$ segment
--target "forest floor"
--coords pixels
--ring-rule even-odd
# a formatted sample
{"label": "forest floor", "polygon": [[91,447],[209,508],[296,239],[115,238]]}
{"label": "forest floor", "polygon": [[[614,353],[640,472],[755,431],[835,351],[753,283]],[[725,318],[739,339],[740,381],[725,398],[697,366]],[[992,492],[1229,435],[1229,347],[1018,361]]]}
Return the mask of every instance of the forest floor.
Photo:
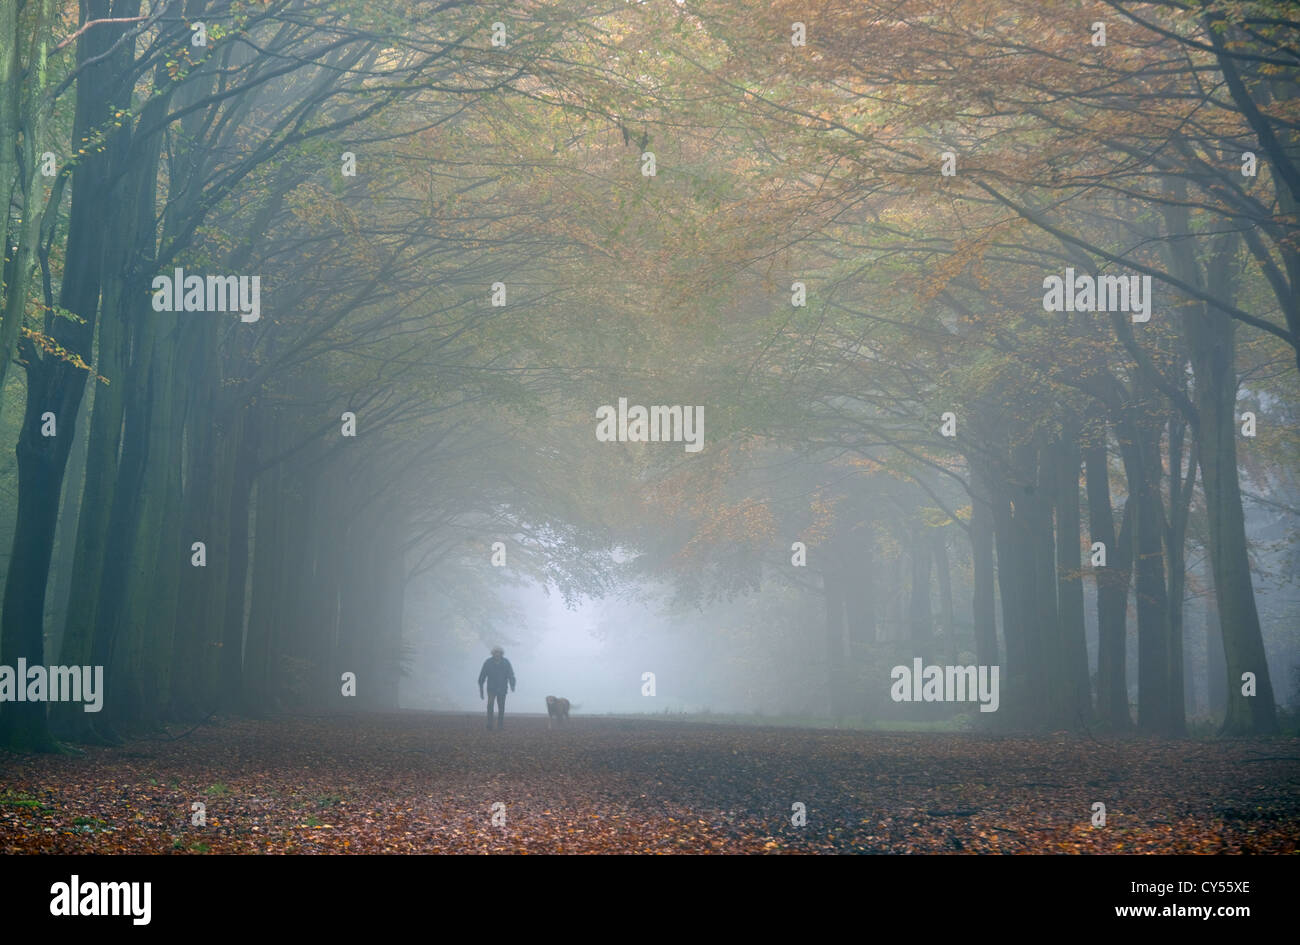
{"label": "forest floor", "polygon": [[[144,739],[116,748],[85,748],[83,754],[21,756],[0,752],[0,853],[320,853],[861,852],[884,853],[1295,853],[1300,847],[1300,739],[1215,740],[1097,739],[1073,735],[1018,737],[755,728],[580,717],[552,732],[540,716],[508,716],[506,731],[486,731],[479,716],[413,713],[214,722],[173,740]],[[1092,827],[1093,804],[1105,804],[1105,828]],[[804,805],[807,825],[795,827],[796,804]],[[197,803],[203,804],[204,825],[196,825]]]}

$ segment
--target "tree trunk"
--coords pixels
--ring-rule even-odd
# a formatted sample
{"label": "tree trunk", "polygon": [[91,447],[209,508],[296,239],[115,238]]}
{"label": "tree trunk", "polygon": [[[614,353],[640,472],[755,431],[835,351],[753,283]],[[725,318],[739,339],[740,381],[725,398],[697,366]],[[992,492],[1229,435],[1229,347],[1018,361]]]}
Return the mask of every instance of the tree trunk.
{"label": "tree trunk", "polygon": [[[105,666],[105,687],[116,694],[94,720],[68,708],[56,717],[71,736],[95,742],[101,736],[90,728],[109,728],[125,707],[116,697],[127,690],[109,684],[113,672],[110,661],[125,563],[120,556],[134,498],[119,491],[119,458],[127,412],[127,388],[139,387],[131,356],[131,313],[140,311],[141,300],[148,298],[150,260],[153,253],[154,200],[161,133],[134,142],[125,129],[113,136],[112,163],[108,177],[114,181],[96,217],[83,225],[102,234],[102,286],[97,288],[100,310],[97,373],[108,381],[96,387],[87,451],[87,468],[74,556],[74,594],[68,607],[63,662]],[[155,127],[168,107],[165,98],[149,100],[139,121]],[[106,611],[102,597],[105,587],[114,598]],[[142,462],[137,449],[122,455]],[[86,252],[101,252],[99,247],[87,247]],[[69,248],[76,228],[70,226]],[[135,393],[138,414],[140,392]]]}
{"label": "tree trunk", "polygon": [[1130,501],[1134,503],[1136,578],[1135,594],[1138,623],[1138,727],[1148,732],[1166,734],[1171,726],[1169,703],[1171,696],[1168,674],[1168,603],[1164,556],[1163,509],[1160,487],[1161,473],[1158,462],[1158,434],[1145,419],[1124,418],[1120,428],[1120,445],[1129,485]]}
{"label": "tree trunk", "polygon": [[[81,387],[65,378],[67,362],[57,362],[44,371],[28,371],[46,383],[30,386],[17,447],[19,500],[9,566],[6,576],[3,618],[0,627],[0,649],[6,664],[15,666],[20,658],[30,666],[45,665],[43,610],[64,466],[73,436],[74,399],[79,399]],[[18,751],[42,751],[54,748],[48,729],[44,700],[0,703],[0,744]],[[42,436],[42,415],[48,411],[67,420],[56,436]],[[25,687],[27,679],[16,679],[17,686]]]}
{"label": "tree trunk", "polygon": [[931,538],[940,603],[940,618],[942,622],[942,650],[948,663],[955,663],[959,648],[955,625],[955,612],[947,547],[946,529],[935,529]]}
{"label": "tree trunk", "polygon": [[1186,583],[1185,539],[1191,495],[1194,486],[1197,459],[1195,448],[1188,459],[1189,471],[1185,479],[1183,475],[1185,422],[1181,416],[1175,414],[1168,422],[1168,465],[1170,472],[1169,495],[1169,513],[1165,530],[1165,547],[1169,565],[1169,598],[1166,661],[1170,686],[1169,733],[1178,736],[1186,735],[1185,659],[1183,638],[1185,589]]}
{"label": "tree trunk", "polygon": [[245,411],[238,414],[233,433],[237,451],[227,516],[230,530],[229,546],[230,562],[226,577],[221,644],[220,687],[221,707],[229,711],[237,707],[243,695],[243,657],[248,576],[250,561],[250,519],[261,423],[256,413]]}
{"label": "tree trunk", "polygon": [[[82,319],[81,323],[61,318],[47,319],[48,332],[64,349],[90,363],[104,273],[113,263],[105,251],[117,247],[131,214],[110,214],[112,190],[107,186],[112,170],[123,162],[126,140],[115,134],[104,149],[92,149],[72,172],[72,191],[59,304]],[[26,502],[34,503],[27,517],[28,526],[42,527],[52,513],[55,521],[80,402],[86,391],[86,375],[67,361],[33,354],[28,360],[28,411],[55,413],[59,434],[42,445],[22,442],[30,434],[40,435],[26,420],[20,438],[19,522]],[[76,100],[72,139],[86,147],[111,115],[113,80],[130,61],[129,49],[108,55],[123,27],[109,24],[81,35],[77,42],[77,63],[107,57],[87,66],[76,82]],[[20,553],[16,531],[14,562],[22,561],[19,579],[23,585],[15,616],[19,621],[37,620],[34,631],[38,639],[49,576],[49,554],[40,555],[45,541],[26,534],[20,540],[31,545]],[[78,605],[95,591],[80,580],[83,518],[78,523],[72,585],[78,592],[72,595],[61,647],[61,662],[66,665],[91,665],[90,627],[77,622]],[[89,735],[93,716],[71,702],[53,705],[54,730],[74,738]],[[87,484],[98,483],[94,414],[87,455]],[[25,497],[21,481],[24,449],[28,449],[29,470],[39,476],[35,494]],[[86,0],[82,20],[108,17],[109,0]],[[99,511],[82,501],[82,512]],[[8,622],[9,597],[6,589],[5,618]],[[35,724],[35,715],[30,715],[24,727]],[[95,413],[102,409],[97,395]],[[9,650],[1,637],[0,650]],[[32,607],[38,593],[42,603]],[[105,363],[102,340],[100,363]],[[100,375],[112,368],[98,367]],[[12,567],[5,586],[14,577]]]}
{"label": "tree trunk", "polygon": [[1082,579],[1079,473],[1081,461],[1078,423],[1067,418],[1060,439],[1055,444],[1056,498],[1056,553],[1061,652],[1063,662],[1067,721],[1073,726],[1086,727],[1093,714],[1086,639]]}
{"label": "tree trunk", "polygon": [[281,497],[287,475],[282,465],[276,465],[263,474],[258,483],[253,539],[254,565],[252,572],[252,600],[249,615],[244,657],[242,705],[253,716],[263,716],[272,709],[271,674],[277,634],[283,614],[281,571],[288,565]]}
{"label": "tree trunk", "polygon": [[1026,599],[1025,538],[1013,515],[1005,487],[1000,484],[994,490],[993,513],[998,585],[1001,597],[1006,655],[1006,666],[1000,710],[1016,721],[1028,723],[1037,707],[1031,681],[1033,672],[1029,657],[1028,637],[1032,619],[1029,615],[1030,601]]}
{"label": "tree trunk", "polygon": [[[1200,465],[1210,536],[1210,553],[1225,656],[1227,710],[1222,732],[1229,735],[1277,733],[1278,725],[1272,685],[1265,654],[1253,586],[1237,468],[1235,402],[1236,390],[1234,324],[1228,317],[1201,311],[1187,316],[1195,378],[1195,395],[1200,421]],[[1244,674],[1254,674],[1256,695],[1243,695]]]}
{"label": "tree trunk", "polygon": [[994,583],[993,517],[990,492],[985,474],[973,464],[971,481],[972,489],[972,508],[970,528],[974,574],[973,581],[973,616],[976,658],[979,665],[997,665],[999,660],[996,630],[996,617]]}
{"label": "tree trunk", "polygon": [[1056,596],[1056,583],[1050,489],[1053,481],[1049,462],[1045,462],[1042,434],[1037,434],[1032,441],[1016,448],[1016,468],[1023,475],[1022,484],[1015,500],[1015,517],[1020,537],[1018,548],[1024,590],[1022,598],[1026,620],[1026,654],[1027,684],[1033,721],[1037,727],[1059,727],[1064,721]]}
{"label": "tree trunk", "polygon": [[933,626],[930,600],[931,547],[924,534],[924,525],[913,529],[911,547],[912,578],[909,617],[911,638],[916,650],[916,655],[928,658],[932,656]]}
{"label": "tree trunk", "polygon": [[1129,712],[1126,667],[1126,637],[1128,594],[1132,571],[1131,536],[1132,502],[1126,501],[1120,538],[1116,539],[1110,495],[1105,423],[1100,421],[1087,435],[1087,447],[1084,452],[1091,538],[1093,543],[1103,543],[1107,564],[1094,570],[1097,591],[1098,635],[1097,709],[1101,722],[1112,731],[1125,731],[1133,725]]}
{"label": "tree trunk", "polygon": [[[1225,655],[1227,708],[1222,733],[1233,735],[1277,733],[1278,721],[1253,587],[1238,474],[1235,406],[1238,382],[1236,370],[1235,320],[1201,303],[1181,306],[1182,323],[1190,355],[1200,471],[1206,506],[1211,562]],[[1239,271],[1236,260],[1237,235],[1219,237],[1207,266],[1202,267],[1187,240],[1168,241],[1165,250],[1176,276],[1194,286],[1214,285],[1221,297],[1232,298]],[[1170,232],[1190,233],[1185,182],[1175,181],[1169,185],[1174,200],[1164,211]],[[1246,673],[1254,675],[1255,696],[1242,693]],[[1292,305],[1287,319],[1296,314]]]}
{"label": "tree trunk", "polygon": [[1226,716],[1227,704],[1227,691],[1225,682],[1228,678],[1224,647],[1217,609],[1217,595],[1212,592],[1207,598],[1204,623],[1204,631],[1207,650],[1206,677],[1207,710],[1210,717],[1222,723]]}
{"label": "tree trunk", "polygon": [[872,644],[876,642],[877,626],[872,536],[865,528],[855,534],[853,543],[852,578],[846,587],[846,611],[850,644],[848,655],[850,661],[856,664],[865,659]]}

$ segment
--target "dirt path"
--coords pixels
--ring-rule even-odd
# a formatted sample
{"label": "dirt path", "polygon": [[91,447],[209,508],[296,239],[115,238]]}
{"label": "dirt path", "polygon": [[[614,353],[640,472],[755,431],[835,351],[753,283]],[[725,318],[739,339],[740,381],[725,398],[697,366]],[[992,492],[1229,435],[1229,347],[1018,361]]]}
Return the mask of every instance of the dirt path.
{"label": "dirt path", "polygon": [[[1300,838],[1300,740],[1191,741],[1099,740],[1069,736],[1006,738],[751,728],[575,717],[566,730],[547,731],[544,717],[513,717],[504,732],[486,732],[477,716],[408,714],[223,723],[206,726],[177,741],[143,740],[115,749],[90,748],[83,756],[0,756],[0,852],[896,852],[1296,852]],[[1106,805],[1105,828],[1090,823],[1096,801]],[[794,826],[795,803],[805,805],[806,826]],[[203,803],[204,826],[193,825],[194,803]]]}

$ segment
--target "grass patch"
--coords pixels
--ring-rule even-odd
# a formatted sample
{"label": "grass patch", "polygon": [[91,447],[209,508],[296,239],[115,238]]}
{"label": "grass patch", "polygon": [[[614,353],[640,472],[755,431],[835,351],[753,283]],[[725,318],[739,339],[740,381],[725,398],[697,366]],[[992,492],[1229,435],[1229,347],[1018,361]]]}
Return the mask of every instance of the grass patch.
{"label": "grass patch", "polygon": [[232,790],[224,783],[218,782],[205,789],[205,794],[210,797],[222,798],[231,794]]}
{"label": "grass patch", "polygon": [[19,792],[6,791],[4,794],[0,794],[0,806],[26,807],[37,808],[43,807],[39,800],[29,795]]}
{"label": "grass patch", "polygon": [[171,850],[180,852],[207,853],[211,850],[209,844],[199,841],[190,842],[183,837],[173,837]]}
{"label": "grass patch", "polygon": [[44,812],[54,809],[47,806],[39,799],[32,795],[21,792],[7,790],[0,794],[0,806],[29,808]]}

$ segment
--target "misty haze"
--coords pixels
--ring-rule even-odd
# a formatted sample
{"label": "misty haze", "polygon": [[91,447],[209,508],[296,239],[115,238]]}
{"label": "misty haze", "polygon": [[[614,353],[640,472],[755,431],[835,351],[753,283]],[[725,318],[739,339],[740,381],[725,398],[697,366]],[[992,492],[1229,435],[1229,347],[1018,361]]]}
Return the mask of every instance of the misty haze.
{"label": "misty haze", "polygon": [[[369,876],[207,854],[1296,854],[1300,841],[1300,20],[1285,2],[1058,0],[532,0],[510,3],[379,0],[0,0],[0,196],[6,209],[0,340],[0,853],[24,855],[10,899],[79,936],[98,919],[170,930],[192,888],[247,889],[248,916],[320,888],[397,902],[427,894]],[[1089,889],[1089,908],[1245,908],[1255,902],[1237,857],[1221,868],[1102,866],[1103,886],[1054,866],[983,881],[1037,903]],[[985,895],[939,856],[912,896]],[[562,871],[545,877],[575,904],[583,887]]]}

